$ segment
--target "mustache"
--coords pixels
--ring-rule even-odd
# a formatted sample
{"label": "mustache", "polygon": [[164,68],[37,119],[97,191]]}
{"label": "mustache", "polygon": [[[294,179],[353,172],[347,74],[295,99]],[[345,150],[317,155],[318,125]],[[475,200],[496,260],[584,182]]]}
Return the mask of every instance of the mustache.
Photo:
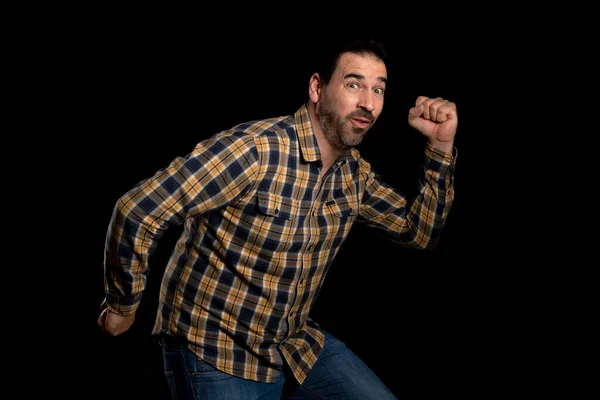
{"label": "mustache", "polygon": [[373,123],[374,117],[369,111],[363,110],[357,110],[349,115],[347,119],[358,118],[363,118],[368,120]]}

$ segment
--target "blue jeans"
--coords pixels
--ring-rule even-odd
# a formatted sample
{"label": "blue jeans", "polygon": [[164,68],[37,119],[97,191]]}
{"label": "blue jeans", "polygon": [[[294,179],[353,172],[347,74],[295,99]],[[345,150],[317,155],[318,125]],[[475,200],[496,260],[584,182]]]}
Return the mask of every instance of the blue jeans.
{"label": "blue jeans", "polygon": [[161,339],[160,343],[163,349],[164,370],[173,400],[196,400],[200,399],[219,400],[270,400],[325,399],[364,400],[373,399],[380,400],[397,399],[376,375],[343,343],[325,331],[325,346],[315,365],[301,385],[297,383],[287,368],[281,373],[278,381],[274,383],[264,383],[235,377],[219,371],[196,356],[182,344],[173,343],[173,341]]}

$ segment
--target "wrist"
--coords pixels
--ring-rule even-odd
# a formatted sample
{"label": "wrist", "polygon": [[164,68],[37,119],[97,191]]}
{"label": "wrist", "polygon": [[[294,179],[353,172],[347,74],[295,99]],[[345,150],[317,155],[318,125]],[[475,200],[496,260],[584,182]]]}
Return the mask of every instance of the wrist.
{"label": "wrist", "polygon": [[429,140],[429,145],[436,151],[450,155],[452,155],[454,147],[454,141],[449,141],[443,142],[436,140]]}

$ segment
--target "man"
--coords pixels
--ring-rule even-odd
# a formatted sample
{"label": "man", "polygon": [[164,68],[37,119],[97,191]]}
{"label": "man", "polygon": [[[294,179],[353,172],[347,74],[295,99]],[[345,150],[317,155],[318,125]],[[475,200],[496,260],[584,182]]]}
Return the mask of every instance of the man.
{"label": "man", "polygon": [[318,326],[308,315],[333,260],[355,220],[367,224],[403,246],[418,249],[434,249],[453,201],[454,141],[458,123],[456,105],[448,100],[420,96],[408,113],[408,123],[427,138],[419,195],[412,201],[383,182],[356,148],[382,112],[387,81],[384,47],[373,41],[356,41],[333,55],[329,63],[310,76],[308,101],[292,115],[240,124],[199,143],[190,154],[174,160],[169,166],[134,187],[117,201],[107,233],[105,259],[106,296],[98,323],[106,333],[117,336],[131,327],[145,284],[149,258],[163,232],[172,224],[185,224],[165,271],[153,333],[161,339],[166,377],[175,398],[246,399],[279,399],[283,394],[304,398],[327,398],[386,399],[396,398],[367,366],[341,342]]}

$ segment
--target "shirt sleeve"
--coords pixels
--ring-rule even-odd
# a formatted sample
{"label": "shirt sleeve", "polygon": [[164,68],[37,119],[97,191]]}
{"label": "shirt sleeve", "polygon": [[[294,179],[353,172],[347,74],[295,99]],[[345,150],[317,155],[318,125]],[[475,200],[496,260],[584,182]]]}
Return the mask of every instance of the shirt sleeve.
{"label": "shirt sleeve", "polygon": [[383,182],[378,174],[371,169],[369,164],[365,162],[361,168],[366,184],[359,215],[359,221],[379,230],[383,234],[403,246],[421,249],[432,249],[436,247],[440,234],[454,199],[454,168],[456,163],[457,149],[453,148],[453,154],[447,154],[437,151],[428,142],[425,149],[424,162],[420,171],[418,191],[417,195],[410,201],[400,192]]}
{"label": "shirt sleeve", "polygon": [[253,137],[240,131],[225,131],[198,144],[190,154],[174,159],[168,166],[147,179],[142,181],[118,199],[114,206],[105,241],[104,264],[105,303],[111,311],[124,315],[132,313],[138,307],[145,285],[148,272],[148,260],[164,231],[173,224],[180,224],[186,219],[224,206],[244,193],[252,184],[258,170],[258,156]]}

